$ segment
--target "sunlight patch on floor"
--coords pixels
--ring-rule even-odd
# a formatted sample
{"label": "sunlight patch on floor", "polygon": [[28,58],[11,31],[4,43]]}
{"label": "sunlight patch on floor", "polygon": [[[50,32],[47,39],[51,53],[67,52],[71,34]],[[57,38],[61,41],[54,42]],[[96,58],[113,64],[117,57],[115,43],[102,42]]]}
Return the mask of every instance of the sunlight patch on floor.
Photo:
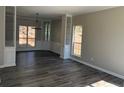
{"label": "sunlight patch on floor", "polygon": [[94,83],[87,86],[84,87],[118,87],[118,86],[111,83],[107,82],[103,80],[101,80],[99,81]]}

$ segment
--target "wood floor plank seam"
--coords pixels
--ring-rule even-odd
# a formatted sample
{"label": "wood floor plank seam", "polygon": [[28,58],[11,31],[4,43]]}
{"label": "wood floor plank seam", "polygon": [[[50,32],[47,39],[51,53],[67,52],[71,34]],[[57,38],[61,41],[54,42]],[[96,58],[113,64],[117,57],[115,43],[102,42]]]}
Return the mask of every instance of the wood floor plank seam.
{"label": "wood floor plank seam", "polygon": [[[103,80],[110,83],[115,85],[119,87],[122,87],[123,85],[123,80],[114,76],[108,74],[104,72],[94,69],[90,67],[76,62],[72,60],[64,60],[60,58],[59,59],[59,55],[49,51],[32,51],[30,52],[17,52],[16,61],[16,67],[1,68],[0,70],[0,74],[2,79],[2,83],[0,85],[2,87],[83,87],[88,86],[93,87],[92,84],[101,80]],[[31,54],[31,58],[30,56]]]}

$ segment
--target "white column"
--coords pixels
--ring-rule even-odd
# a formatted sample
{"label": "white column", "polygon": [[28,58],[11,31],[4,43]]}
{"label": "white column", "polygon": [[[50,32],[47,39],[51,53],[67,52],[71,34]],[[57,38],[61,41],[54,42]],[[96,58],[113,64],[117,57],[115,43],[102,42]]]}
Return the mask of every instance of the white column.
{"label": "white column", "polygon": [[0,68],[2,68],[4,64],[4,52],[5,38],[5,6],[0,6]]}
{"label": "white column", "polygon": [[62,25],[61,38],[61,50],[60,57],[64,59],[69,59],[70,57],[71,43],[71,32],[72,28],[71,30],[72,26],[72,16],[70,15],[64,15],[66,16],[62,16]]}
{"label": "white column", "polygon": [[[15,19],[11,22],[15,22],[12,24],[14,24],[13,29],[14,27],[13,36],[14,40],[11,42],[14,43],[13,46],[4,46],[4,63],[4,67],[15,66],[16,64],[15,60],[16,62],[16,7],[13,7],[13,9],[14,15],[12,15],[14,18]],[[4,45],[5,45],[5,39],[4,41]],[[6,26],[6,25],[5,24],[5,26]]]}

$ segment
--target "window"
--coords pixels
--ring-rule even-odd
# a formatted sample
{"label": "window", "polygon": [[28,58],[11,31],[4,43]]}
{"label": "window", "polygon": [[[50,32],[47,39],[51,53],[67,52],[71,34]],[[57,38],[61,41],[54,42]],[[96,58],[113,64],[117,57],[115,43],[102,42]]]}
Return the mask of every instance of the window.
{"label": "window", "polygon": [[35,30],[34,28],[33,30],[34,26],[19,26],[19,45],[27,45],[33,47],[35,47]]}
{"label": "window", "polygon": [[19,45],[23,45],[27,44],[27,27],[25,26],[19,26]]}
{"label": "window", "polygon": [[28,45],[32,46],[33,48],[35,45],[35,29],[31,29],[34,28],[36,27],[34,27],[28,26]]}
{"label": "window", "polygon": [[81,51],[82,37],[82,26],[73,26],[73,31],[72,44],[72,55],[76,56],[81,57]]}
{"label": "window", "polygon": [[50,22],[45,22],[45,39],[46,41],[50,41],[50,34],[51,26]]}

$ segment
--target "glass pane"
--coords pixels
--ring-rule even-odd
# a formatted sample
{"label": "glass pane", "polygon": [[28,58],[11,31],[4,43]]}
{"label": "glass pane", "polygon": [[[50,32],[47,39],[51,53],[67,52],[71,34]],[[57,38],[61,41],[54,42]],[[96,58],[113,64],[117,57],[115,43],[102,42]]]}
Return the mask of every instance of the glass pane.
{"label": "glass pane", "polygon": [[46,22],[44,23],[45,35],[45,39],[46,41],[50,41],[50,37],[51,27],[51,23],[50,22]]}
{"label": "glass pane", "polygon": [[81,26],[77,26],[75,27],[74,36],[75,37],[74,40],[76,42],[80,42],[81,44],[82,40],[82,27]]}
{"label": "glass pane", "polygon": [[28,45],[32,47],[36,46],[35,45],[35,39],[28,39]]}
{"label": "glass pane", "polygon": [[45,27],[45,39],[47,42],[47,38],[48,26],[47,27],[48,24],[46,22]]}
{"label": "glass pane", "polygon": [[80,57],[81,55],[81,51],[82,37],[82,26],[74,26],[73,33],[73,40],[72,44],[74,45],[72,45],[73,51],[73,55],[78,56]]}
{"label": "glass pane", "polygon": [[27,38],[27,27],[25,26],[19,26],[19,39],[22,38]]}
{"label": "glass pane", "polygon": [[28,26],[28,38],[35,38],[35,29],[31,29],[36,27],[31,26]]}
{"label": "glass pane", "polygon": [[29,46],[34,47],[35,45],[35,29],[31,29],[36,27],[32,26],[28,26],[28,44]]}
{"label": "glass pane", "polygon": [[26,41],[27,35],[27,27],[25,26],[19,26],[19,45],[23,45],[27,44],[27,39]]}
{"label": "glass pane", "polygon": [[74,45],[74,55],[80,56],[81,54],[81,43],[79,43],[75,42]]}
{"label": "glass pane", "polygon": [[21,39],[20,37],[19,42],[19,44],[22,45],[28,44],[27,43],[26,37],[25,39]]}
{"label": "glass pane", "polygon": [[49,22],[48,29],[48,41],[50,41],[50,37],[51,29],[51,24]]}

